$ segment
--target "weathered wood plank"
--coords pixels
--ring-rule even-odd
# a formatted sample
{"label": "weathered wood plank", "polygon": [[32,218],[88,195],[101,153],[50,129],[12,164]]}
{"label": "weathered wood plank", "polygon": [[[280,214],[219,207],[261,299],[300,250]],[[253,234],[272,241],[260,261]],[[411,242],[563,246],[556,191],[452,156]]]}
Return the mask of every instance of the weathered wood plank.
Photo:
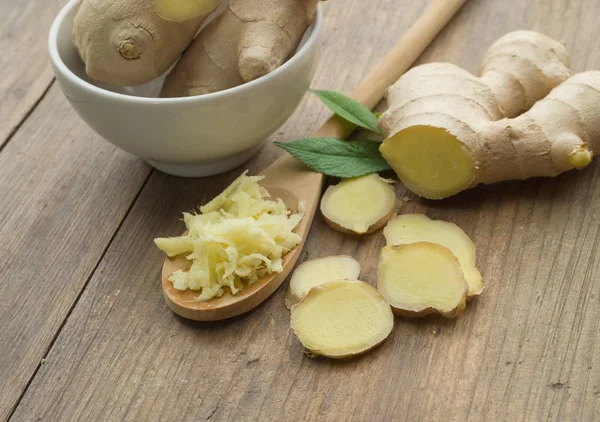
{"label": "weathered wood plank", "polygon": [[[162,301],[159,281],[162,256],[151,243],[155,235],[176,235],[182,228],[178,215],[217,194],[234,176],[235,172],[211,179],[181,180],[154,172],[108,250],[15,413],[14,420],[294,420],[585,420],[600,419],[600,356],[597,352],[600,309],[600,167],[597,163],[584,171],[569,173],[553,180],[535,180],[479,188],[442,202],[421,201],[397,186],[397,195],[411,199],[402,205],[402,212],[426,212],[430,216],[456,222],[472,236],[479,250],[478,261],[487,285],[486,293],[470,305],[467,313],[453,322],[433,317],[416,321],[397,318],[394,333],[380,348],[362,358],[343,363],[305,357],[289,329],[289,314],[283,305],[283,288],[251,314],[220,323],[192,323],[174,316]],[[423,61],[450,60],[474,71],[483,52],[494,39],[512,29],[533,28],[566,41],[575,70],[600,66],[600,45],[594,41],[600,0],[508,2],[471,1],[425,55]],[[415,2],[346,0],[343,7],[329,1],[322,62],[314,86],[349,91],[419,13]],[[363,263],[363,278],[374,284],[377,257],[384,240],[379,233],[359,240],[331,231],[318,216],[305,247],[309,257],[341,253],[353,255]],[[305,136],[322,121],[326,113],[313,98],[309,98],[275,138],[287,139]],[[269,145],[249,166],[255,172],[273,160],[279,152]]]}
{"label": "weathered wood plank", "polygon": [[149,174],[149,166],[105,143],[88,129],[67,103],[58,86],[54,86],[0,155],[0,298],[0,375],[0,420],[7,418],[31,378],[119,225]]}
{"label": "weathered wood plank", "polygon": [[27,115],[49,86],[53,78],[47,51],[47,42],[49,29],[52,21],[66,0],[39,0],[17,1],[6,0],[0,3],[0,145],[0,149],[14,131]]}

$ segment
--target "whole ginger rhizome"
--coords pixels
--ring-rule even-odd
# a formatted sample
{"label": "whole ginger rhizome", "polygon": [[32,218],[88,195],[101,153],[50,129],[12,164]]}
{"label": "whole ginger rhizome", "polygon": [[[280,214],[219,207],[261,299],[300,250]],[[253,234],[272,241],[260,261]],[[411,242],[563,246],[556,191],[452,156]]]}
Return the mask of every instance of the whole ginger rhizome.
{"label": "whole ginger rhizome", "polygon": [[200,292],[197,300],[204,301],[221,296],[228,290],[234,295],[263,276],[283,271],[283,258],[285,254],[301,243],[302,239],[294,231],[304,215],[303,203],[298,204],[298,212],[292,213],[280,199],[272,199],[269,193],[258,183],[264,176],[248,176],[246,171],[218,196],[200,208],[200,213],[183,213],[184,220],[187,230],[187,234],[177,237],[155,239],[155,244],[171,258],[184,253],[192,265],[188,271],[178,270],[168,278],[178,290],[195,290]]}

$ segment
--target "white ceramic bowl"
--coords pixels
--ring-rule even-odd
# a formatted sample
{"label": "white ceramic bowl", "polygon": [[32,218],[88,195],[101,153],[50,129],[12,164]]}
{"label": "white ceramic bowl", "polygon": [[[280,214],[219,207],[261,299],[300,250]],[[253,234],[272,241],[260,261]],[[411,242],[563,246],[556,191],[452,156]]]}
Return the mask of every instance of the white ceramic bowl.
{"label": "white ceramic bowl", "polygon": [[141,158],[157,169],[170,174],[187,177],[200,177],[220,173],[238,166],[255,154],[267,138],[272,134],[290,117],[309,87],[314,71],[322,20],[321,12],[318,8],[313,24],[307,31],[298,51],[277,70],[252,82],[220,92],[195,97],[173,98],[156,98],[165,76],[148,84],[136,87],[115,87],[91,81],[85,74],[84,66],[72,44],[72,25],[80,0],[71,0],[59,13],[51,28],[49,42],[49,52],[56,77],[70,104],[89,126],[106,140],[120,148]]}

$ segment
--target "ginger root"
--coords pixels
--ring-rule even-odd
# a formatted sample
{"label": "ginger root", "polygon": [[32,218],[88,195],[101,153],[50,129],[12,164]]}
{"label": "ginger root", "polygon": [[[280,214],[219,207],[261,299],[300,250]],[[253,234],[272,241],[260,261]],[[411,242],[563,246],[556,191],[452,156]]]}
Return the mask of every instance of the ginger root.
{"label": "ginger root", "polygon": [[320,208],[325,221],[335,230],[348,234],[367,234],[375,232],[385,225],[395,212],[396,204],[395,192],[389,181],[382,178],[375,173],[364,176],[342,180],[339,184],[328,187],[321,201]]}
{"label": "ginger root", "polygon": [[318,0],[230,0],[228,9],[207,26],[194,41],[165,80],[161,93],[161,97],[179,97],[199,95],[219,91],[240,85],[269,73],[277,68],[293,53],[299,44],[314,15]]}
{"label": "ginger root", "polygon": [[352,357],[367,352],[382,343],[392,331],[394,322],[390,306],[376,289],[367,283],[350,279],[349,281],[332,281],[312,288],[304,299],[291,309],[291,326],[301,343],[312,353],[338,359]]}
{"label": "ginger root", "polygon": [[379,149],[406,186],[418,195],[432,199],[445,198],[482,183],[487,184],[508,180],[520,180],[541,176],[555,176],[567,170],[583,168],[591,162],[593,154],[600,153],[600,72],[586,72],[570,77],[568,56],[563,45],[543,35],[529,31],[517,31],[502,37],[489,48],[481,64],[479,78],[450,63],[432,63],[413,68],[389,88],[387,95],[389,107],[379,120],[379,127],[387,138]]}
{"label": "ginger root", "polygon": [[448,318],[453,318],[465,309],[467,295],[469,287],[464,277],[459,261],[447,247],[425,241],[395,246],[387,246],[382,249],[378,270],[378,277],[377,288],[392,308],[395,314],[401,316],[420,317],[433,313],[437,313]]}
{"label": "ginger root", "polygon": [[304,262],[298,266],[291,277],[285,299],[285,306],[289,309],[304,298],[311,288],[322,284],[326,282],[338,280],[353,280],[358,279],[360,272],[360,265],[354,258],[347,256],[330,256],[327,257],[309,260]]}
{"label": "ginger root", "polygon": [[429,242],[441,245],[447,248],[455,255],[459,262],[465,278],[469,286],[468,296],[472,297],[480,294],[483,290],[482,275],[476,267],[476,252],[475,245],[462,229],[453,223],[439,220],[432,220],[424,214],[405,214],[393,218],[386,226],[383,231],[387,245],[399,245],[420,242]]}
{"label": "ginger root", "polygon": [[[155,8],[154,0],[84,0],[79,7],[73,23],[73,43],[85,65],[86,74],[95,80],[119,86],[130,86],[144,84],[154,79],[167,71],[191,42],[205,18],[212,10],[187,21],[179,23],[161,18]],[[212,2],[213,10],[219,4],[216,0]]]}

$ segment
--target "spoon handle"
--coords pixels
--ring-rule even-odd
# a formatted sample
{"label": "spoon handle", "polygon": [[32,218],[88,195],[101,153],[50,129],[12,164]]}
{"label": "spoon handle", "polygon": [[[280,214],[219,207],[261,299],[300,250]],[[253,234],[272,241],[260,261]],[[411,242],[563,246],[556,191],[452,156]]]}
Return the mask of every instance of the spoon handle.
{"label": "spoon handle", "polygon": [[[389,52],[361,82],[351,94],[352,98],[372,109],[382,100],[388,87],[407,71],[463,5],[467,0],[433,0],[426,10]],[[356,127],[334,116],[323,124],[323,126],[314,133],[313,137],[333,137],[339,139],[346,139]]]}

